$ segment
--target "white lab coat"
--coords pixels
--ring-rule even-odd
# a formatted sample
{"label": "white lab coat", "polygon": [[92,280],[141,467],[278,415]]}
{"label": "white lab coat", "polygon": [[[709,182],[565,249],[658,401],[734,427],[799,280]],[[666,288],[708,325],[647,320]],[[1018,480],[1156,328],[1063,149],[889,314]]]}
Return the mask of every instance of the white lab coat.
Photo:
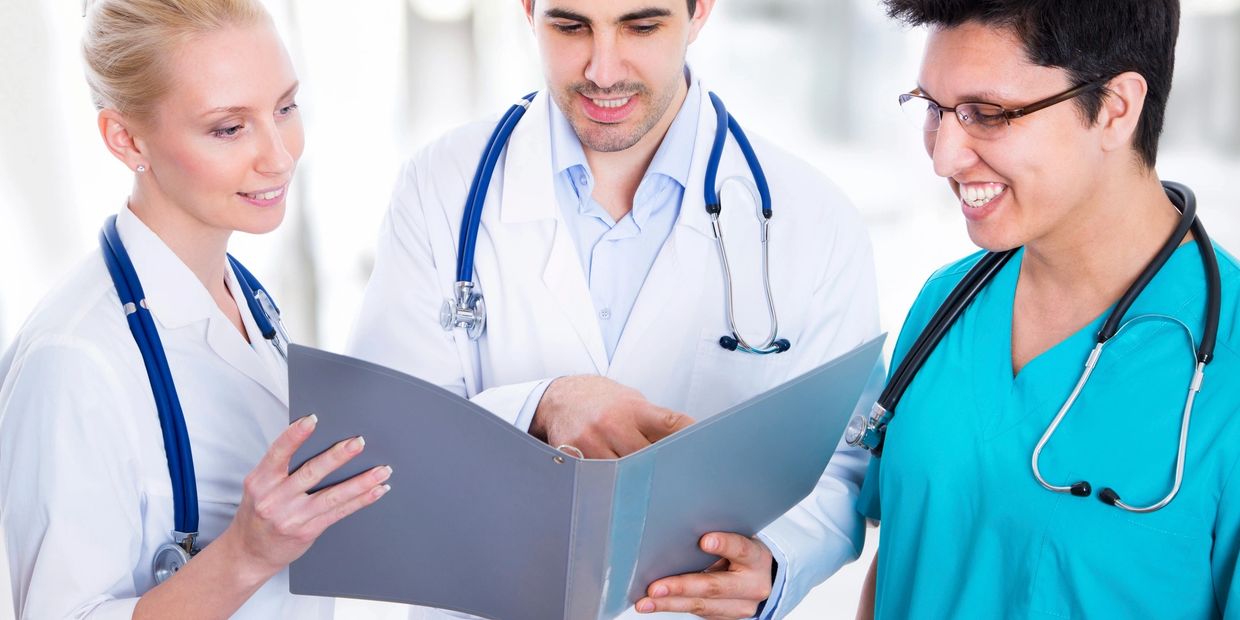
{"label": "white lab coat", "polygon": [[[427,147],[404,167],[380,236],[376,264],[350,346],[353,354],[433,382],[477,402],[513,424],[539,381],[564,375],[598,374],[635,388],[655,403],[702,419],[817,366],[879,333],[872,249],[859,216],[821,174],[802,161],[759,139],[753,142],[770,183],[773,200],[770,259],[780,336],[792,341],[790,352],[760,356],[723,350],[717,340],[728,333],[722,271],[703,197],[703,180],[717,115],[703,96],[693,159],[679,219],[644,283],[612,360],[608,361],[588,285],[554,192],[547,94],[540,93],[516,129],[497,168],[485,204],[475,258],[475,278],[487,304],[486,335],[474,343],[460,330],[448,334],[439,327],[440,304],[453,292],[458,234],[468,187],[494,120],[463,127]],[[812,588],[858,554],[864,531],[853,504],[869,455],[842,446],[813,494],[762,533],[786,572],[776,612],[783,616]],[[738,183],[729,183],[721,217],[735,281],[736,311],[743,334],[759,342],[768,330],[754,202]],[[739,149],[729,140],[717,178],[751,177]],[[872,402],[881,371],[862,402]]]}
{"label": "white lab coat", "polygon": [[[174,528],[171,486],[159,423],[149,381],[100,250],[96,250],[40,303],[0,363],[0,519],[6,539],[15,609],[20,618],[130,618],[139,595],[152,588],[151,557]],[[238,304],[253,346],[245,342],[191,271],[127,208],[118,217],[118,230],[139,275],[159,331],[185,415],[196,472],[202,543],[215,539],[230,522],[241,498],[243,479],[287,424],[287,376],[284,362],[260,334],[245,303]],[[332,618],[332,600],[289,595],[287,570],[266,583],[234,617],[241,618]],[[244,299],[230,270],[228,284],[235,299]]]}

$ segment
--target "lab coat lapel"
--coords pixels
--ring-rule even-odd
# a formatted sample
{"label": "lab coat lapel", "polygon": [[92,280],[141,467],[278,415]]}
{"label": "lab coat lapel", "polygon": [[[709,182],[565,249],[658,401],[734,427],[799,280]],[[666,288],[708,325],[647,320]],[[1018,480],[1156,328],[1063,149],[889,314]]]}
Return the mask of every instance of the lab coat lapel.
{"label": "lab coat lapel", "polygon": [[[148,306],[161,330],[193,329],[195,323],[206,322],[205,338],[213,351],[237,370],[261,385],[287,405],[287,388],[281,389],[280,383],[259,357],[259,353],[249,346],[215,304],[209,293],[193,273],[159,237],[126,208],[118,217],[118,230],[140,278]],[[257,332],[247,306],[232,273],[228,270],[228,283],[253,339]]]}
{"label": "lab coat lapel", "polygon": [[[516,264],[535,264],[542,260],[542,280],[550,297],[577,334],[599,373],[606,374],[609,364],[588,285],[577,255],[573,239],[557,203],[553,180],[549,119],[550,100],[546,92],[540,93],[512,134],[504,160],[502,200],[499,210],[499,230],[504,234],[523,235],[523,243],[515,244],[529,254],[524,257],[514,257]],[[542,234],[534,237],[526,227],[536,221]]]}

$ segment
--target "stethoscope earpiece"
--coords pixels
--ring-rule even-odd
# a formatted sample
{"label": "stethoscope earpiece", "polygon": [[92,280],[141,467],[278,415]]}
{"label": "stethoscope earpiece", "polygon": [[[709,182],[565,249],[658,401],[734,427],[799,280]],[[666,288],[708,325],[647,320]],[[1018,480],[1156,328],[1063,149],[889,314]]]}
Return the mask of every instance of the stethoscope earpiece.
{"label": "stethoscope earpiece", "polygon": [[1070,486],[1070,492],[1073,496],[1080,497],[1087,497],[1092,494],[1092,487],[1088,481],[1080,481]]}

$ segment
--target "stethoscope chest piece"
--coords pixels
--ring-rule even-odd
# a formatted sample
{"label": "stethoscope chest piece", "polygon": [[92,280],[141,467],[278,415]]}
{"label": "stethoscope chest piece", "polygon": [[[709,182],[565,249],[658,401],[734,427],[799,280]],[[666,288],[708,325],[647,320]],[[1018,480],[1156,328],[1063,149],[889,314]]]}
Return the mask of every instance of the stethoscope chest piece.
{"label": "stethoscope chest piece", "polygon": [[156,584],[161,584],[169,579],[188,563],[192,555],[177,543],[168,542],[162,545],[157,549],[152,562],[153,577]]}
{"label": "stethoscope chest piece", "polygon": [[457,282],[454,298],[445,300],[441,306],[440,319],[441,326],[446,332],[458,327],[465,329],[470,340],[479,340],[485,328],[486,318],[486,306],[482,294],[474,290],[472,282]]}

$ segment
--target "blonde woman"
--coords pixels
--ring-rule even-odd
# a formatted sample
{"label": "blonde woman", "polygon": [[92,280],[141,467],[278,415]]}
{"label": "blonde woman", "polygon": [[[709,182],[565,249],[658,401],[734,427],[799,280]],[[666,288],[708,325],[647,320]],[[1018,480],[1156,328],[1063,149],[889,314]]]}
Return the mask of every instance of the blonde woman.
{"label": "blonde woman", "polygon": [[131,195],[105,227],[107,241],[37,308],[0,364],[0,514],[7,544],[16,614],[28,618],[329,618],[331,600],[289,595],[286,568],[331,524],[382,497],[391,469],[381,466],[316,494],[306,491],[365,447],[361,437],[342,442],[290,475],[289,456],[315,429],[313,416],[287,426],[287,376],[283,352],[263,337],[270,307],[252,276],[228,260],[225,249],[232,232],[266,233],[282,222],[286,192],[304,143],[296,102],[297,78],[269,17],[256,0],[98,0],[89,9],[82,47],[105,146],[134,174]]}

